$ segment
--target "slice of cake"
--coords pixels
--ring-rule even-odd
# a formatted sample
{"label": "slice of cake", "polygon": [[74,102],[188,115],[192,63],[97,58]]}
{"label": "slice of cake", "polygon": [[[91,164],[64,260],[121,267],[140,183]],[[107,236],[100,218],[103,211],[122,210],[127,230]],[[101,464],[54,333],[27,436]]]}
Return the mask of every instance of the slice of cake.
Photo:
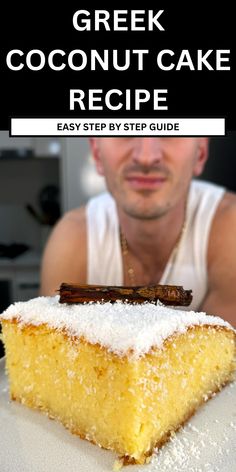
{"label": "slice of cake", "polygon": [[9,307],[1,316],[6,354],[6,364],[9,377],[11,398],[32,408],[36,408],[59,420],[73,433],[105,448],[114,450],[123,457],[125,463],[144,463],[155,447],[160,447],[176,429],[194,413],[199,406],[232,379],[235,367],[236,337],[235,330],[220,318],[198,313],[176,310],[160,305],[151,304],[133,305],[121,302],[100,304],[68,305],[59,304],[59,297],[46,298],[42,297],[30,301],[17,303]]}

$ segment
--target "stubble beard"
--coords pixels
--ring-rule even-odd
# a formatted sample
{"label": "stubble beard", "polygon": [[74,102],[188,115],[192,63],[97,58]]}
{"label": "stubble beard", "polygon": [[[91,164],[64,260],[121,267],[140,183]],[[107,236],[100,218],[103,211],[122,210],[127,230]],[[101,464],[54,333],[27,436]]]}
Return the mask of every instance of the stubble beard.
{"label": "stubble beard", "polygon": [[[124,213],[128,216],[138,220],[148,221],[160,219],[162,217],[167,214],[171,206],[168,202],[163,204],[151,201],[149,203],[150,192],[140,192],[141,195],[131,201],[131,199],[124,193],[121,198],[117,199],[119,206]],[[158,194],[156,198],[158,201]]]}

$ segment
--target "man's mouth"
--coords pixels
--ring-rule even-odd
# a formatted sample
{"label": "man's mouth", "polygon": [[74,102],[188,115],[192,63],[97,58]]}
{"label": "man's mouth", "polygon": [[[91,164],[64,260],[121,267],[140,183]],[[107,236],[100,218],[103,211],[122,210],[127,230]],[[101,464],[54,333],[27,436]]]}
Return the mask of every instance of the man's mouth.
{"label": "man's mouth", "polygon": [[162,176],[158,176],[152,175],[154,176],[144,175],[129,175],[124,179],[127,181],[131,188],[135,190],[155,190],[160,188],[167,181],[166,177]]}

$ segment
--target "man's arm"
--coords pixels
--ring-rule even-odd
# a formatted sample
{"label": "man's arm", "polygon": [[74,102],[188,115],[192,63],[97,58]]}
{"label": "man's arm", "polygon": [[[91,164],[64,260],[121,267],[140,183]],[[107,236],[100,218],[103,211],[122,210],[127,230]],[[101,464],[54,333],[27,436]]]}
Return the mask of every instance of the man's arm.
{"label": "man's arm", "polygon": [[209,314],[213,314],[218,315],[231,323],[236,328],[236,196],[232,194],[226,194],[216,213],[212,226],[209,243],[208,256],[208,265],[209,287],[208,293],[201,309]]}
{"label": "man's arm", "polygon": [[86,283],[87,273],[87,246],[86,221],[85,208],[81,208],[69,212],[61,219],[54,229],[50,237],[45,250],[42,263],[41,278],[41,295],[55,295],[62,282],[78,283],[82,284]]}

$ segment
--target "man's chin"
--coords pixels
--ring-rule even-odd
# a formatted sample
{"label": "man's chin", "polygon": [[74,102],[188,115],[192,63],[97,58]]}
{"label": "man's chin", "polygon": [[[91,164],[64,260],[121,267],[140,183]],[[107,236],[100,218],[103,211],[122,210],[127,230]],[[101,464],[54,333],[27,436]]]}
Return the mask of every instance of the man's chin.
{"label": "man's chin", "polygon": [[127,215],[133,218],[141,220],[152,220],[157,219],[164,215],[168,210],[168,204],[166,201],[166,197],[164,197],[160,191],[156,192],[148,189],[144,189],[137,191],[128,191],[124,188],[122,194],[120,193],[114,197],[118,205],[123,212]]}
{"label": "man's chin", "polygon": [[162,207],[154,205],[140,205],[129,204],[126,202],[122,207],[123,212],[127,215],[133,218],[140,220],[154,220],[159,218],[165,214],[167,210]]}

